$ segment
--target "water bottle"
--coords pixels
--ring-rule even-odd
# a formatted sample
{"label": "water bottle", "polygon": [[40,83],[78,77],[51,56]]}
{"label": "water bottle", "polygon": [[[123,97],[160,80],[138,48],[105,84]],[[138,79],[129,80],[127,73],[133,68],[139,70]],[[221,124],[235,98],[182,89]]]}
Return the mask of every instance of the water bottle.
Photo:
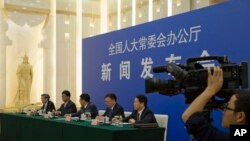
{"label": "water bottle", "polygon": [[43,115],[43,110],[39,110],[38,113],[39,115]]}
{"label": "water bottle", "polygon": [[52,118],[56,117],[55,116],[55,110],[52,110]]}
{"label": "water bottle", "polygon": [[86,117],[84,113],[82,113],[81,116],[81,120],[86,120]]}
{"label": "water bottle", "polygon": [[119,119],[118,124],[119,127],[123,127],[122,120],[123,122],[123,119],[121,115],[119,115]]}
{"label": "water bottle", "polygon": [[48,118],[51,118],[52,116],[52,112],[50,110],[48,113]]}
{"label": "water bottle", "polygon": [[85,112],[86,116],[86,119],[90,121],[91,121],[91,113],[89,112]]}
{"label": "water bottle", "polygon": [[103,122],[108,124],[109,122],[109,117],[107,116],[105,116],[104,120],[105,121]]}

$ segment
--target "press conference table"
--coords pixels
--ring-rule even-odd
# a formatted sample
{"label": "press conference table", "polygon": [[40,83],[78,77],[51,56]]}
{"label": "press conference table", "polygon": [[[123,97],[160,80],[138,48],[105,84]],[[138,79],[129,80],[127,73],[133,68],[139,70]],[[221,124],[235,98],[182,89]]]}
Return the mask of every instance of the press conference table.
{"label": "press conference table", "polygon": [[27,116],[23,114],[14,114],[10,113],[8,114],[4,113],[0,113],[0,141],[141,141],[163,141],[165,129],[163,128],[134,128],[130,125],[124,125],[121,127],[110,125],[103,125],[93,126],[90,122],[84,121],[73,121],[69,122],[61,119],[61,118],[46,119],[41,116]]}

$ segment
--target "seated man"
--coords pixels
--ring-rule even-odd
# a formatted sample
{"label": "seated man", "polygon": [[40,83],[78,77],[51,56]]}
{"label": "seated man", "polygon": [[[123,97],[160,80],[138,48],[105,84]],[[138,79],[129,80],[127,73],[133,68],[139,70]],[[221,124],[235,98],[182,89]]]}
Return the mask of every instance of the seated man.
{"label": "seated man", "polygon": [[67,90],[66,90],[62,92],[62,99],[64,103],[62,104],[60,108],[56,111],[56,115],[64,116],[65,114],[69,114],[77,112],[77,109],[75,103],[70,100],[70,96],[71,96],[70,92]]}
{"label": "seated man", "polygon": [[[183,114],[182,117],[183,121],[185,122],[188,133],[194,136],[197,140],[202,141],[229,141],[229,134],[223,132],[214,127],[208,120],[202,112],[207,104],[211,99],[214,96],[219,92],[223,85],[223,71],[219,67],[215,67],[212,75],[210,68],[208,71],[208,76],[207,87],[190,105]],[[229,128],[231,124],[237,125],[250,124],[250,96],[249,92],[245,91],[240,91],[233,95],[232,95],[228,103],[224,106],[224,110],[222,120],[222,127]]]}
{"label": "seated man", "polygon": [[41,96],[41,100],[43,104],[43,107],[42,105],[41,110],[43,114],[47,114],[49,112],[53,112],[51,111],[55,110],[55,108],[54,103],[50,101],[50,98],[49,94],[42,94]]}
{"label": "seated man", "polygon": [[122,118],[125,118],[124,114],[124,110],[122,106],[120,106],[117,102],[117,98],[115,94],[111,93],[110,93],[106,95],[105,98],[105,103],[107,107],[104,114],[102,115],[105,116],[109,117],[109,121],[110,121],[116,116],[122,116]]}
{"label": "seated man", "polygon": [[81,105],[81,109],[78,112],[70,114],[67,114],[64,116],[68,117],[66,116],[76,117],[80,117],[82,113],[83,114],[84,113],[85,115],[85,112],[90,112],[91,116],[92,119],[96,119],[94,118],[98,115],[98,111],[96,105],[90,102],[90,98],[89,94],[85,93],[84,93],[80,95],[80,97],[79,101]]}
{"label": "seated man", "polygon": [[130,116],[126,117],[123,121],[124,122],[128,122],[132,124],[136,124],[151,123],[157,123],[156,119],[153,113],[147,106],[147,97],[143,95],[137,95],[134,100],[134,110]]}

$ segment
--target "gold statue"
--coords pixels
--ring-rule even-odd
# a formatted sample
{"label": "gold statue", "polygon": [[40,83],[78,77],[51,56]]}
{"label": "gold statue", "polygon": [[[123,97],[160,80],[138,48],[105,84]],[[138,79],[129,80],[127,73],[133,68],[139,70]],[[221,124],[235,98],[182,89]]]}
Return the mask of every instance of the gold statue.
{"label": "gold statue", "polygon": [[16,74],[17,74],[18,83],[18,87],[16,95],[14,100],[14,104],[17,106],[30,104],[30,95],[31,87],[33,76],[33,71],[32,67],[29,63],[29,59],[25,52],[25,56],[23,58],[23,63],[18,66]]}

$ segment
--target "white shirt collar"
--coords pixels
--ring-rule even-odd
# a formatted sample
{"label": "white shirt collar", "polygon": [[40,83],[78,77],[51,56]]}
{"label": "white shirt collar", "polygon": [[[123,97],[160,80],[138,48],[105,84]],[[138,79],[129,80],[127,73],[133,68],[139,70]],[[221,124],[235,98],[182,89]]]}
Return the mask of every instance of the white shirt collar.
{"label": "white shirt collar", "polygon": [[64,107],[66,107],[66,105],[67,105],[69,101],[68,101],[64,103]]}
{"label": "white shirt collar", "polygon": [[111,108],[112,111],[115,106],[116,104],[116,102]]}
{"label": "white shirt collar", "polygon": [[141,115],[145,108],[145,106],[142,110],[141,110],[137,112]]}
{"label": "white shirt collar", "polygon": [[44,105],[45,108],[48,104],[48,100]]}
{"label": "white shirt collar", "polygon": [[89,103],[88,102],[85,106],[84,104],[84,108],[86,109]]}

